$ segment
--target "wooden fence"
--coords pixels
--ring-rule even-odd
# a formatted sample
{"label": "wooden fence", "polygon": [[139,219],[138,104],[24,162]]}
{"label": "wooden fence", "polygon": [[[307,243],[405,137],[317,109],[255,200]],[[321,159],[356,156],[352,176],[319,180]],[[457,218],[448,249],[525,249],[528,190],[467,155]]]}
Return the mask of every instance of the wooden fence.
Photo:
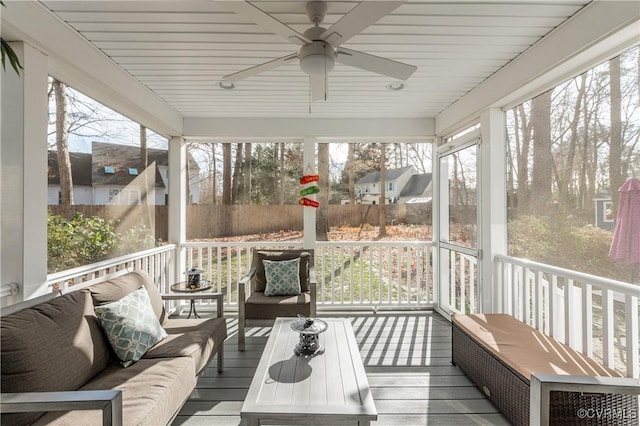
{"label": "wooden fence", "polygon": [[[295,205],[187,205],[187,240],[276,232],[282,230],[303,230],[303,207]],[[151,220],[156,233],[156,238],[166,240],[168,236],[167,226],[168,222],[168,213],[167,206],[151,206],[152,217],[140,206],[104,206],[84,205],[66,206],[52,205],[48,207],[52,214],[60,215],[66,218],[71,218],[75,212],[82,213],[85,217],[96,216],[116,223],[116,230],[120,232],[132,226],[139,226]],[[330,205],[328,213],[330,226],[361,226],[364,222],[377,227],[379,205],[357,205]],[[386,205],[387,224],[431,224],[431,204],[416,203],[418,204]]]}

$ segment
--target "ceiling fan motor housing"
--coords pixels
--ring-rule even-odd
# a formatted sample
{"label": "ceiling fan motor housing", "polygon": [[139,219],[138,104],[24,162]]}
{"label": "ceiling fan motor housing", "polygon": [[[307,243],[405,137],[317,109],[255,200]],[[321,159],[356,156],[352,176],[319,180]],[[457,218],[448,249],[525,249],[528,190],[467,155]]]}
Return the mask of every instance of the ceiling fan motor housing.
{"label": "ceiling fan motor housing", "polygon": [[301,47],[299,54],[299,64],[302,71],[310,75],[324,74],[330,72],[335,67],[335,53],[333,48],[330,44],[323,41],[314,41]]}

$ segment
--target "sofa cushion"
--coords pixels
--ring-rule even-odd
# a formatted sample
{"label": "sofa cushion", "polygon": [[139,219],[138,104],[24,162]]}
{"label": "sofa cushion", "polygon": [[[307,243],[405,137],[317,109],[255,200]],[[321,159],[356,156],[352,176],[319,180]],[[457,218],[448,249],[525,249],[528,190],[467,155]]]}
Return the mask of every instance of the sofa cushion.
{"label": "sofa cushion", "polygon": [[133,291],[143,286],[146,287],[153,309],[162,325],[166,320],[166,314],[163,302],[157,287],[146,272],[141,270],[137,270],[126,274],[92,286],[87,288],[91,293],[95,306],[106,304],[121,299]]}
{"label": "sofa cushion", "polygon": [[139,360],[150,348],[168,336],[160,324],[158,318],[152,308],[146,289],[142,287],[116,301],[94,307],[96,314],[111,346],[118,358],[122,361],[122,365],[126,367]]}
{"label": "sofa cushion", "polygon": [[253,291],[264,292],[266,287],[266,280],[263,260],[270,260],[274,261],[289,260],[297,258],[301,258],[300,265],[300,275],[301,291],[304,292],[309,290],[309,264],[310,254],[309,252],[289,251],[257,251],[255,255],[256,257],[254,265],[256,269],[253,287]]}
{"label": "sofa cushion", "polygon": [[[1,341],[0,356],[2,392],[55,391],[76,390],[106,367],[110,361],[110,347],[102,331],[94,312],[91,296],[86,291],[76,291],[3,317],[0,324]],[[42,414],[30,413],[28,414],[2,414],[2,424],[19,424],[28,423]]]}
{"label": "sofa cushion", "polygon": [[296,296],[265,296],[263,292],[253,292],[245,303],[245,318],[252,319],[274,319],[279,316],[284,317],[294,317],[299,314],[306,316],[310,316],[311,308],[311,298],[309,292],[303,293]]}
{"label": "sofa cushion", "polygon": [[264,260],[263,262],[265,271],[266,285],[264,292],[266,296],[288,296],[299,295],[301,292],[299,268],[300,262],[300,258],[290,260],[276,261]]}
{"label": "sofa cushion", "polygon": [[196,374],[200,373],[207,365],[214,350],[222,345],[227,337],[227,330],[225,318],[193,319],[169,318],[164,326],[168,337],[154,346],[142,358],[149,359],[181,356],[193,358],[196,368]]}
{"label": "sofa cushion", "polygon": [[[193,359],[188,357],[179,357],[175,358],[143,359],[126,368],[114,363],[80,389],[85,390],[115,389],[123,391],[123,424],[128,426],[143,425],[166,425],[174,416],[188,397],[195,386],[196,380]],[[55,425],[60,426],[83,425],[102,425],[101,411],[74,411],[60,413],[49,412],[37,421],[35,425]]]}
{"label": "sofa cushion", "polygon": [[620,377],[620,374],[568,346],[550,337],[509,315],[505,314],[480,314],[478,315],[456,315],[451,319],[459,328],[470,336],[495,356],[520,374],[525,379],[530,380],[532,372],[555,374]]}

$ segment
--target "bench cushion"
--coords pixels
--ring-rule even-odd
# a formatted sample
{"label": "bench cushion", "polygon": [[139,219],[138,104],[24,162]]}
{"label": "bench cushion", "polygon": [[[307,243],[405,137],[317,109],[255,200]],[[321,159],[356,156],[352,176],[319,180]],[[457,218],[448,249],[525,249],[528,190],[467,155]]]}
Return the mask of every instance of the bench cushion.
{"label": "bench cushion", "polygon": [[[1,350],[0,355],[2,392],[57,391],[76,390],[110,364],[110,347],[97,320],[90,295],[84,291],[77,291],[3,317],[1,321]],[[21,424],[32,421],[42,413],[19,414],[2,415],[2,424]]]}
{"label": "bench cushion", "polygon": [[164,325],[166,318],[166,314],[163,301],[157,287],[146,272],[141,270],[137,270],[95,285],[89,286],[87,289],[92,295],[95,306],[111,303],[120,299],[143,286],[146,288],[154,311],[159,319],[160,323]]}
{"label": "bench cushion", "polygon": [[171,357],[191,357],[194,361],[196,368],[196,374],[200,373],[206,366],[215,348],[220,348],[227,336],[226,322],[224,318],[196,319],[169,319],[164,326],[168,336],[149,350],[142,359],[149,359]]}
{"label": "bench cushion", "polygon": [[311,298],[308,291],[299,295],[291,296],[265,296],[264,292],[255,292],[245,301],[245,318],[252,319],[274,319],[279,316],[284,317],[294,317],[298,314],[310,317]]}
{"label": "bench cushion", "polygon": [[[163,425],[177,413],[195,385],[196,379],[193,359],[188,357],[176,357],[178,358],[142,359],[125,369],[120,364],[113,364],[80,389],[85,390],[115,389],[123,391],[123,425],[150,425],[154,426]],[[34,425],[57,425],[61,426],[84,425],[102,425],[101,411],[74,411],[60,413],[51,412],[40,418]]]}
{"label": "bench cushion", "polygon": [[452,320],[462,331],[471,336],[488,351],[508,365],[526,379],[530,381],[532,372],[542,373],[576,375],[622,377],[622,375],[579,352],[567,345],[563,344],[507,314],[481,314],[477,315],[455,315]]}

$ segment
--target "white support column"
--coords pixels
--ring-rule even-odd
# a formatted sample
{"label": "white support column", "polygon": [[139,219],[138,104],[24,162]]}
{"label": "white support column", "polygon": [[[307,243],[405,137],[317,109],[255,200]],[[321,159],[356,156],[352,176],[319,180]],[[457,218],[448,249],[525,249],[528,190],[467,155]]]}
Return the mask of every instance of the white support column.
{"label": "white support column", "polygon": [[169,143],[169,193],[168,234],[169,242],[178,246],[178,255],[176,260],[176,264],[174,282],[181,281],[182,273],[186,269],[182,246],[186,241],[186,206],[187,202],[186,198],[187,172],[187,150],[185,140],[181,137],[172,137]]}
{"label": "white support column", "polygon": [[497,303],[498,289],[494,288],[499,281],[493,277],[493,259],[496,254],[506,254],[507,230],[506,166],[506,138],[505,115],[503,111],[498,108],[491,108],[483,112],[480,117],[481,129],[480,160],[479,178],[480,182],[480,213],[479,240],[481,252],[480,267],[480,311],[486,313],[494,312],[498,308]]}
{"label": "white support column", "polygon": [[1,261],[0,280],[1,284],[14,282],[20,285],[21,291],[9,304],[46,294],[47,262],[47,129],[48,104],[47,95],[48,71],[48,57],[24,42],[10,43],[24,67],[19,77],[7,61],[5,71],[1,71],[2,91],[1,138],[0,149],[0,188],[2,208],[1,227]]}
{"label": "white support column", "polygon": [[[316,236],[316,208],[303,207],[303,244],[304,248],[315,248]],[[302,174],[316,173],[316,137],[304,137],[303,142],[303,167]]]}

